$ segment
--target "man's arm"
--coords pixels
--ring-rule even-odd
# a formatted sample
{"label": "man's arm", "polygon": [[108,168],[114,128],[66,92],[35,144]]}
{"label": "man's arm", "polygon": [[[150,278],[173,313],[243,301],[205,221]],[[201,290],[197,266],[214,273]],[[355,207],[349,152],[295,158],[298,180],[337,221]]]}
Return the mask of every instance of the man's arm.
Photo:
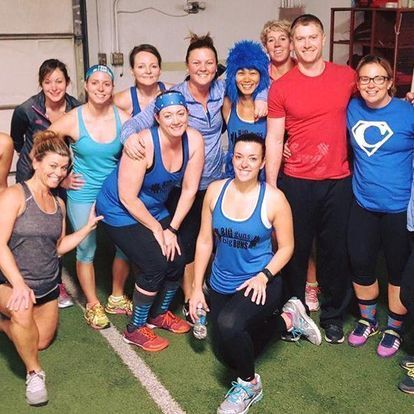
{"label": "man's arm", "polygon": [[282,157],[285,128],[285,118],[269,118],[268,116],[267,121],[266,150],[266,160],[265,164],[266,182],[274,187],[276,187],[278,175],[281,163]]}

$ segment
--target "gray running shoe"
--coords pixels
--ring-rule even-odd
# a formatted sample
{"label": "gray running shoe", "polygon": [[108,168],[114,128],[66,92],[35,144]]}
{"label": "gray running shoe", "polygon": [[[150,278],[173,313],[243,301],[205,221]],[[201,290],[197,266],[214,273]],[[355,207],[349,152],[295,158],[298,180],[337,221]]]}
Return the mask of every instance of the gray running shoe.
{"label": "gray running shoe", "polygon": [[34,406],[42,406],[48,404],[48,398],[46,386],[45,381],[46,376],[44,371],[28,373],[26,377],[26,400],[29,405]]}
{"label": "gray running shoe", "polygon": [[244,381],[239,378],[235,381],[232,382],[232,386],[226,395],[225,399],[217,410],[217,414],[244,414],[248,413],[250,406],[259,401],[263,397],[263,393],[261,379],[259,375],[255,374],[257,382],[256,384]]}
{"label": "gray running shoe", "polygon": [[292,316],[293,332],[296,334],[300,334],[300,336],[304,336],[312,343],[316,345],[320,345],[322,340],[321,334],[319,329],[315,323],[307,314],[304,306],[300,300],[293,296],[283,307],[282,311],[288,313]]}

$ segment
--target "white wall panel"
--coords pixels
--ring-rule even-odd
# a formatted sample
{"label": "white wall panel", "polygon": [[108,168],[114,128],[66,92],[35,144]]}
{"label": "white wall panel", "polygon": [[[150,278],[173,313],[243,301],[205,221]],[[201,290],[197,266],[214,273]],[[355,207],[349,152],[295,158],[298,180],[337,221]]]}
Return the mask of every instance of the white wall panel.
{"label": "white wall panel", "polygon": [[0,33],[69,33],[73,31],[72,14],[72,0],[0,0],[0,20],[1,24]]}

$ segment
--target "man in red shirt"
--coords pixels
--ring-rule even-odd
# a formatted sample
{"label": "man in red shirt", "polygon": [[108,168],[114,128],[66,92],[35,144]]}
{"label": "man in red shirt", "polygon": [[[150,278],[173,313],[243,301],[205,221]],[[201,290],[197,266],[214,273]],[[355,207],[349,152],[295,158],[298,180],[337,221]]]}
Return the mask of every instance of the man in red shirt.
{"label": "man in red shirt", "polygon": [[291,206],[294,220],[295,248],[294,254],[286,269],[286,280],[290,294],[297,296],[305,304],[305,289],[308,261],[314,236],[317,242],[317,254],[318,278],[324,294],[324,300],[321,307],[320,324],[325,330],[325,339],[330,343],[340,343],[344,342],[343,317],[351,297],[351,286],[346,247],[347,222],[352,194],[346,135],[346,110],[348,102],[355,88],[355,73],[350,67],[337,65],[323,60],[322,53],[325,37],[321,21],[314,15],[302,15],[293,22],[291,28],[291,38],[298,64],[284,76],[272,84],[268,100],[269,110],[266,143],[266,181],[275,186],[281,163],[285,128],[288,134],[288,144],[291,154],[282,167],[282,175],[278,184],[285,194]]}

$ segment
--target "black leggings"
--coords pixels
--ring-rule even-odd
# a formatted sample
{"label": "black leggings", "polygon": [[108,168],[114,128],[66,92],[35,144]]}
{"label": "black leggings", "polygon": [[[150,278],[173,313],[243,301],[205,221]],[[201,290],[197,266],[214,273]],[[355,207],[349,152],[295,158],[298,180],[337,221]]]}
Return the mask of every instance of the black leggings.
{"label": "black leggings", "polygon": [[384,252],[388,274],[389,283],[395,286],[400,286],[403,271],[409,256],[409,234],[406,228],[407,215],[406,212],[398,213],[380,213],[368,211],[360,206],[354,200],[351,210],[348,231],[348,248],[353,276],[353,281],[358,284],[364,286],[371,286],[377,279],[375,272],[377,258],[381,245]]}
{"label": "black leggings", "polygon": [[[203,201],[205,196],[206,190],[198,190],[196,194],[195,199],[190,210],[187,214],[182,223],[179,230],[179,234],[182,248],[182,252],[185,258],[185,263],[188,264],[194,261],[196,242],[200,230],[201,220],[201,214]],[[181,193],[181,188],[175,187],[170,194],[166,204],[171,216],[174,215]]]}
{"label": "black leggings", "polygon": [[403,304],[407,309],[409,313],[411,318],[414,319],[414,233],[411,231],[410,237],[411,253],[406,266],[404,270],[401,282],[400,298]]}
{"label": "black leggings", "polygon": [[[114,243],[121,249],[132,263],[139,267],[140,271],[136,273],[136,283],[138,287],[150,292],[158,292],[165,281],[176,281],[180,279],[183,273],[185,264],[184,257],[176,254],[173,262],[167,260],[163,255],[160,247],[151,230],[139,223],[130,226],[116,227],[103,223],[105,229]],[[160,221],[164,230],[167,227],[170,221],[169,217]]]}
{"label": "black leggings", "polygon": [[254,378],[255,370],[255,342],[256,336],[251,332],[265,325],[266,320],[272,316],[274,312],[281,308],[282,292],[282,278],[276,277],[273,281],[268,284],[266,291],[266,300],[265,305],[257,305],[251,301],[251,295],[244,297],[244,291],[239,291],[233,294],[221,294],[210,288],[209,293],[210,313],[209,317],[212,327],[214,349],[216,353],[226,364],[235,369],[238,376],[245,380]]}

